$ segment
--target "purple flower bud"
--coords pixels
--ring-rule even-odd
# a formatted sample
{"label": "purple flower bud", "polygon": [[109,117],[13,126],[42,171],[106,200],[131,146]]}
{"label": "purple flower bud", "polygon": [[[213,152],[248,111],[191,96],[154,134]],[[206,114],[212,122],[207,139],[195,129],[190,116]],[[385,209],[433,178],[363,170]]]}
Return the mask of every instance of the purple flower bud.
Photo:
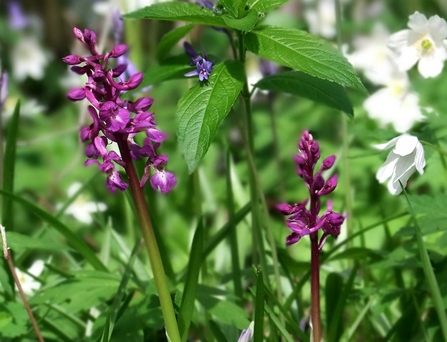
{"label": "purple flower bud", "polygon": [[146,130],[147,137],[152,141],[157,142],[161,142],[165,140],[166,138],[166,134],[154,128],[150,128]]}
{"label": "purple flower bud", "polygon": [[121,56],[125,53],[127,52],[127,45],[123,44],[121,44],[114,47],[110,54],[110,58],[116,58]]}
{"label": "purple flower bud", "polygon": [[73,28],[73,32],[75,36],[75,37],[83,42],[84,42],[84,36],[81,30],[75,27]]}
{"label": "purple flower bud", "polygon": [[322,170],[326,170],[330,169],[333,165],[336,159],[335,154],[324,159],[322,163]]}
{"label": "purple flower bud", "polygon": [[319,173],[314,177],[314,181],[312,185],[312,191],[319,191],[325,184],[324,178]]}
{"label": "purple flower bud", "polygon": [[288,246],[297,243],[301,238],[300,234],[292,233],[286,238],[286,245]]}
{"label": "purple flower bud", "polygon": [[113,69],[113,77],[118,77],[123,74],[126,70],[128,65],[126,64],[121,64],[119,65]]}
{"label": "purple flower bud", "polygon": [[131,111],[137,112],[146,111],[150,108],[153,103],[153,99],[152,99],[148,97],[143,97],[131,103],[129,103],[129,106],[131,106],[133,110]]}
{"label": "purple flower bud", "polygon": [[70,90],[67,94],[68,99],[69,99],[72,101],[78,101],[83,100],[86,96],[86,92],[84,88],[80,88],[82,89],[74,89]]}
{"label": "purple flower bud", "polygon": [[85,60],[81,57],[76,55],[69,55],[62,58],[62,59],[66,64],[71,65],[76,65],[84,61]]}
{"label": "purple flower bud", "polygon": [[336,187],[338,183],[338,177],[335,173],[324,185],[318,193],[319,197],[320,196],[326,195],[332,192]]}

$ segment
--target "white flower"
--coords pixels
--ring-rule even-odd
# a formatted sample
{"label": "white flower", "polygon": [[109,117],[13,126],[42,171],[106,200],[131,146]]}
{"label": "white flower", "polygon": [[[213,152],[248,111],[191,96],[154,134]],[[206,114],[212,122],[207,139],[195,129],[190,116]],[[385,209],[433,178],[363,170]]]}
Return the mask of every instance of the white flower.
{"label": "white flower", "polygon": [[379,125],[383,127],[391,123],[395,130],[399,133],[407,132],[416,122],[424,120],[424,117],[419,106],[419,98],[417,94],[409,90],[409,82],[406,73],[395,72],[390,78],[386,87],[380,89],[367,98],[364,103],[364,107],[368,113],[368,116],[379,121]]}
{"label": "white flower", "polygon": [[425,161],[423,148],[417,137],[408,134],[404,134],[393,139],[385,144],[374,145],[373,147],[382,150],[394,147],[392,151],[389,154],[384,164],[379,169],[376,175],[376,177],[380,183],[384,183],[388,179],[390,179],[387,186],[392,195],[398,195],[402,190],[399,181],[401,182],[403,187],[405,187],[409,178],[416,169],[421,174],[423,174],[426,163]]}
{"label": "white flower", "polygon": [[[92,213],[100,211],[105,211],[107,207],[104,203],[98,202],[88,201],[86,196],[79,194],[71,205],[65,210],[64,214],[70,214],[76,219],[82,223],[89,224],[93,223]],[[80,183],[75,183],[70,186],[67,192],[69,197],[71,197],[81,188],[82,184]]]}
{"label": "white flower", "polygon": [[14,77],[18,80],[24,80],[27,76],[38,80],[43,78],[44,74],[44,70],[51,58],[49,54],[42,49],[35,37],[27,36],[20,39],[17,45],[15,45],[12,51],[12,60],[13,62],[12,69]]}
{"label": "white flower", "polygon": [[253,336],[254,322],[252,321],[247,329],[242,331],[242,332],[238,340],[238,342],[250,342]]}
{"label": "white flower", "polygon": [[305,18],[309,25],[309,29],[312,34],[319,35],[326,38],[333,38],[336,33],[335,25],[336,23],[335,4],[334,0],[319,0],[317,6],[316,10],[310,9],[306,9],[304,13]]}
{"label": "white flower", "polygon": [[447,56],[446,46],[444,41],[447,36],[447,24],[445,20],[436,15],[427,19],[422,13],[416,12],[409,17],[408,29],[400,31],[392,35],[389,40],[389,46],[396,49],[399,54],[398,63],[400,70],[404,71],[408,70],[418,62],[418,70],[424,78],[434,77],[440,74]]}
{"label": "white flower", "polygon": [[386,85],[396,68],[395,60],[398,56],[386,46],[390,35],[388,31],[383,24],[377,23],[373,28],[371,35],[365,36],[356,36],[353,41],[354,48],[355,50],[350,54],[345,54],[349,62],[356,68],[362,70],[367,78],[373,83],[379,85]]}
{"label": "white flower", "polygon": [[[41,287],[41,283],[33,278],[39,276],[42,272],[44,268],[44,262],[41,260],[36,260],[31,266],[28,270],[28,274],[16,268],[14,268],[22,288],[25,294],[30,295],[35,291]],[[29,274],[33,275],[34,277],[31,276]]]}

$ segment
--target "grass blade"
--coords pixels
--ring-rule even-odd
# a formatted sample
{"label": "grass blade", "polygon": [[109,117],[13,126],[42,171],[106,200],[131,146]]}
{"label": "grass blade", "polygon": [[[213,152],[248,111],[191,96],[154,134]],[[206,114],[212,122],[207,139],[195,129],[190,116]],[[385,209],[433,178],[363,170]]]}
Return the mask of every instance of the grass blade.
{"label": "grass blade", "polygon": [[255,318],[254,333],[253,337],[254,341],[263,341],[263,333],[264,311],[264,283],[263,279],[262,270],[258,269],[256,273],[257,275],[256,289],[255,306]]}
{"label": "grass blade", "polygon": [[200,269],[202,262],[203,237],[204,231],[203,229],[202,218],[200,218],[193,240],[191,248],[191,254],[188,266],[186,277],[184,290],[181,303],[178,321],[179,329],[182,341],[186,341],[187,339],[194,309],[194,305]]}

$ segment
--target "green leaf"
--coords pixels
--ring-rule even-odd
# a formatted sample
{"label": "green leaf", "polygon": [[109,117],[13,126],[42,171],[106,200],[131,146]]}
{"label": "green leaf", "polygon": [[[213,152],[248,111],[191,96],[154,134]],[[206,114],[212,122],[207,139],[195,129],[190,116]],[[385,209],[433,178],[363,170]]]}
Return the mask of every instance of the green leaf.
{"label": "green leaf", "polygon": [[[250,323],[247,317],[247,314],[244,309],[230,301],[232,299],[230,294],[224,291],[214,288],[212,288],[199,284],[197,292],[197,299],[202,306],[211,314],[216,317],[219,322],[233,326],[234,326],[241,330],[246,329]],[[222,300],[223,296],[227,300]]]}
{"label": "green leaf", "polygon": [[262,27],[254,30],[246,34],[245,39],[245,46],[252,52],[262,57],[291,68],[297,69],[308,74],[319,78],[338,83],[343,86],[353,87],[365,91],[365,89],[359,78],[350,64],[336,49],[330,46],[323,40],[304,31],[296,29],[289,29],[274,27]]}
{"label": "green leaf", "polygon": [[70,245],[77,251],[84,256],[85,260],[91,264],[94,268],[98,270],[107,271],[107,269],[101,261],[97,257],[93,252],[89,246],[66,226],[47,212],[40,208],[34,204],[24,199],[4,191],[0,189],[0,194],[13,200],[21,204],[28,210],[38,216],[45,221],[54,228],[67,239],[68,244]]}
{"label": "green leaf", "polygon": [[173,21],[181,21],[199,24],[209,25],[223,27],[227,27],[222,17],[211,10],[207,8],[191,3],[176,1],[171,2],[166,2],[153,4],[152,6],[146,7],[131,13],[124,15],[125,18],[145,19],[149,19]]}
{"label": "green leaf", "polygon": [[418,217],[419,226],[420,226],[422,235],[427,235],[441,231],[447,230],[445,223],[447,219],[447,212],[445,209],[447,205],[447,195],[443,194],[439,194],[435,196],[421,195],[413,195],[408,197],[415,213]]}
{"label": "green leaf", "polygon": [[255,306],[254,333],[253,335],[254,341],[262,341],[264,334],[263,328],[264,316],[264,287],[262,271],[258,269],[256,273],[257,273],[256,289]]}
{"label": "green leaf", "polygon": [[218,126],[227,115],[238,96],[244,83],[244,69],[241,63],[237,61],[227,61],[216,66],[212,72],[208,83],[199,83],[193,87],[180,99],[177,110],[178,126],[177,130],[180,146],[187,163],[189,171],[193,172],[201,159],[206,153],[214,137]]}
{"label": "green leaf", "polygon": [[27,333],[28,329],[27,325],[29,320],[29,317],[22,303],[10,302],[7,302],[0,304],[0,336],[7,338],[16,338]]}
{"label": "green leaf", "polygon": [[186,341],[188,336],[193,313],[197,287],[202,260],[203,240],[203,219],[200,218],[193,240],[191,248],[191,251],[182,299],[178,319],[179,331],[183,342]]}
{"label": "green leaf", "polygon": [[228,15],[223,15],[222,17],[226,25],[231,28],[242,31],[251,31],[255,26],[257,22],[258,18],[258,13],[255,11],[248,11],[248,12],[243,18],[237,19],[232,17]]}
{"label": "green leaf", "polygon": [[160,61],[164,60],[168,55],[169,52],[179,41],[182,38],[191,31],[191,29],[196,26],[193,24],[187,24],[174,29],[165,34],[162,38],[158,44],[157,49],[157,59]]}
{"label": "green leaf", "polygon": [[14,232],[7,232],[7,239],[9,247],[13,250],[17,252],[21,250],[27,249],[38,250],[55,251],[70,250],[70,248],[65,245],[61,244],[54,244],[54,241],[40,237],[35,237]]}
{"label": "green leaf", "polygon": [[334,329],[336,330],[335,334],[339,337],[342,328],[341,323],[335,316],[337,306],[340,295],[342,293],[344,284],[342,276],[336,273],[330,273],[326,279],[325,294],[326,318],[326,324],[327,328],[332,327],[331,321],[332,323],[335,319],[337,321],[337,325]]}
{"label": "green leaf", "polygon": [[112,306],[110,307],[110,311],[107,317],[106,324],[104,324],[104,328],[103,333],[101,338],[101,342],[111,341],[110,340],[117,320],[118,314],[125,292],[128,282],[130,278],[133,267],[134,262],[141,243],[138,239],[133,249],[129,260],[124,271],[124,273],[120,282],[118,290],[113,302]]}
{"label": "green leaf", "polygon": [[[20,99],[16,104],[12,117],[7,128],[7,133],[5,151],[3,166],[2,189],[11,193],[14,193],[14,182],[16,155],[16,142],[18,129],[20,110]],[[2,197],[2,224],[6,229],[10,231],[14,230],[13,222],[14,214],[12,206],[13,204],[13,200],[7,197]]]}
{"label": "green leaf", "polygon": [[250,7],[250,9],[253,9],[259,12],[265,12],[269,10],[279,6],[287,2],[289,0],[251,0],[247,2]]}
{"label": "green leaf", "polygon": [[298,71],[290,71],[265,77],[255,84],[259,89],[282,92],[300,96],[307,98],[335,109],[340,110],[352,117],[354,113],[353,109],[345,89],[337,83],[332,82],[318,78],[312,76]]}

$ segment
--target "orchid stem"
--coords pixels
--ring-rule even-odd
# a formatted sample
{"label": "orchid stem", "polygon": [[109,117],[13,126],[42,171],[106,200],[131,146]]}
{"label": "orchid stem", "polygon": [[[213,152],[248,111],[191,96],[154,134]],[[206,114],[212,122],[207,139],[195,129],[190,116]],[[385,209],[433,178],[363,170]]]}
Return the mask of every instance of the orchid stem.
{"label": "orchid stem", "polygon": [[322,333],[321,330],[321,323],[320,300],[320,280],[319,269],[320,265],[319,258],[320,255],[318,239],[318,231],[310,235],[311,243],[311,315],[312,341],[315,342],[320,342]]}
{"label": "orchid stem", "polygon": [[131,190],[135,206],[139,221],[154,277],[155,282],[159,298],[168,337],[171,342],[181,342],[181,340],[175,315],[168,285],[161,257],[155,236],[154,231],[150,217],[146,200],[143,189],[140,185],[138,176],[130,154],[129,149],[125,140],[119,140],[118,143],[120,150],[122,159],[125,164],[125,170],[128,177]]}

